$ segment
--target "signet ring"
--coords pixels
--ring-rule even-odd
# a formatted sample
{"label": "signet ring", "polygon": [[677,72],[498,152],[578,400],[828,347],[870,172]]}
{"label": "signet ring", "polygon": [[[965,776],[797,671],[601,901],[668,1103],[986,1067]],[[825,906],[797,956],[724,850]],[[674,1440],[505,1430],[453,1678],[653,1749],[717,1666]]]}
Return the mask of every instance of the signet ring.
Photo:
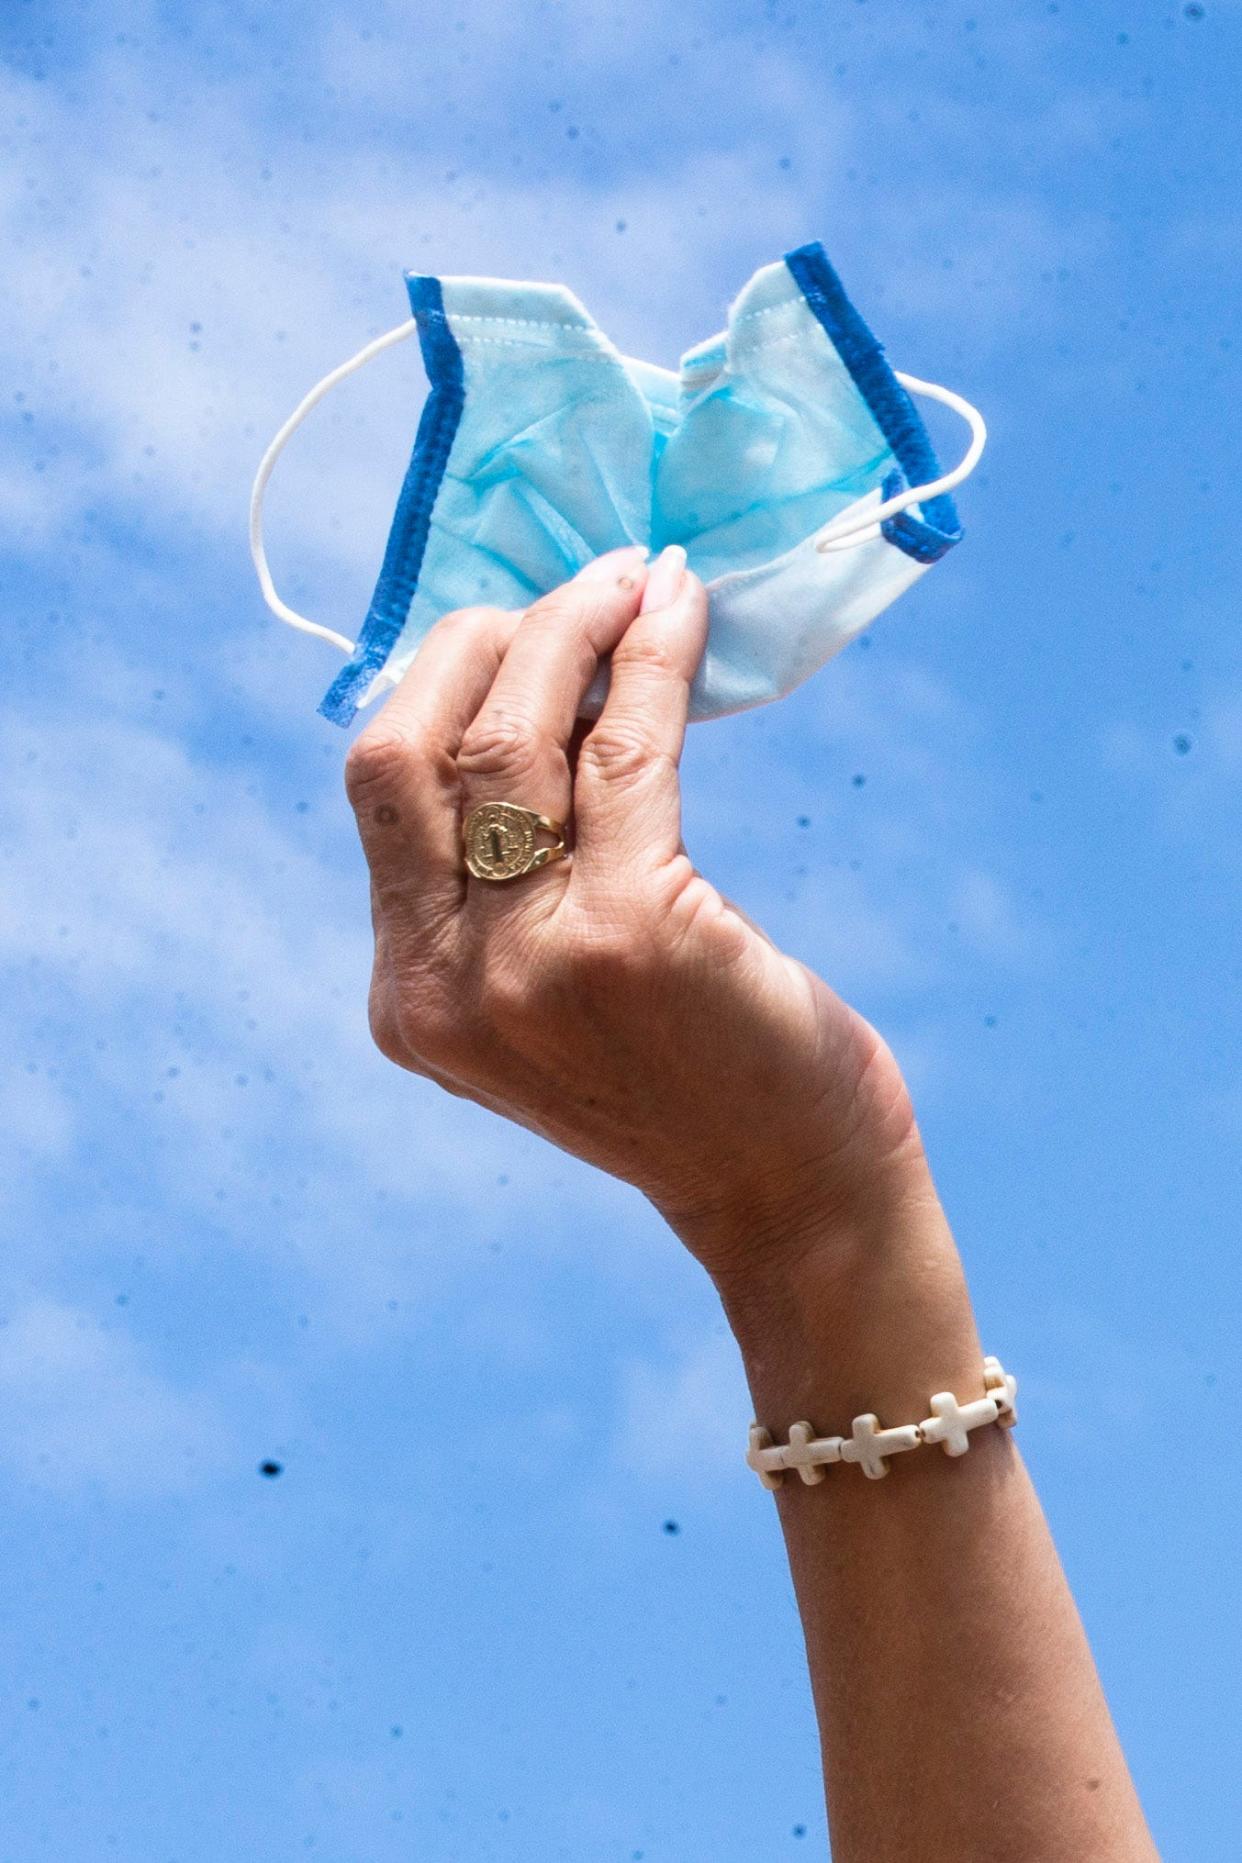
{"label": "signet ring", "polygon": [[[475,808],[464,820],[462,832],[466,868],[473,877],[492,882],[506,882],[568,857],[564,825],[532,809],[506,802],[491,802]],[[552,837],[552,844],[538,842],[540,831]]]}

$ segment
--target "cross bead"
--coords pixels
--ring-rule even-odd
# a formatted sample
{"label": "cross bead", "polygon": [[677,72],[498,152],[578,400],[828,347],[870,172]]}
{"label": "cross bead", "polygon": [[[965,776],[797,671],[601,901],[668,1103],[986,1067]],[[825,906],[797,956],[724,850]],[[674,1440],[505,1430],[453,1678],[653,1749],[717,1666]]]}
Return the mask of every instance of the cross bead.
{"label": "cross bead", "polygon": [[842,1442],[841,1437],[817,1438],[810,1422],[800,1421],[790,1426],[788,1444],[782,1453],[783,1466],[796,1470],[805,1484],[813,1485],[823,1481],[826,1475],[825,1464],[840,1461]]}
{"label": "cross bead", "polygon": [[990,1394],[981,1399],[961,1405],[951,1392],[940,1392],[930,1399],[931,1416],[919,1426],[921,1438],[928,1443],[939,1442],[947,1455],[955,1457],[965,1454],[969,1448],[969,1431],[997,1421],[999,1407],[996,1397]]}
{"label": "cross bead", "polygon": [[877,1418],[872,1412],[854,1418],[851,1437],[842,1443],[840,1459],[845,1462],[858,1464],[869,1479],[882,1479],[888,1472],[887,1456],[916,1448],[921,1440],[919,1426],[911,1425],[882,1429]]}
{"label": "cross bead", "polygon": [[758,1476],[763,1486],[771,1491],[779,1488],[783,1481],[783,1469],[781,1465],[782,1450],[774,1446],[771,1434],[767,1429],[756,1422],[751,1427],[749,1433],[749,1444],[746,1459],[748,1465]]}
{"label": "cross bead", "polygon": [[994,1356],[987,1356],[984,1361],[985,1387],[989,1394],[996,1399],[998,1411],[998,1422],[1004,1427],[1012,1427],[1017,1421],[1016,1400],[1017,1378],[1005,1371],[999,1359]]}

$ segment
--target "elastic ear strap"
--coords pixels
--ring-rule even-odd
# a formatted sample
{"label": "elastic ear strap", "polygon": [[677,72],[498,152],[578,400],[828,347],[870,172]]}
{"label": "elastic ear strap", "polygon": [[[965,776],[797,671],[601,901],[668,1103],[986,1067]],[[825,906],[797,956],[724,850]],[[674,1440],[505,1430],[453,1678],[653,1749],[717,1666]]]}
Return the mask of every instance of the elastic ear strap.
{"label": "elastic ear strap", "polygon": [[908,391],[949,407],[966,421],[971,431],[970,444],[958,465],[949,472],[930,482],[907,490],[861,514],[845,514],[828,525],[815,544],[820,553],[853,547],[879,534],[882,522],[916,504],[920,504],[954,488],[972,473],[983,453],[987,438],[986,425],[980,412],[963,397],[941,386],[895,371],[898,380]]}
{"label": "elastic ear strap", "polygon": [[[416,321],[411,318],[375,339],[320,380],[301,401],[276,434],[262,458],[252,487],[249,522],[250,551],[263,597],[272,614],[288,625],[326,640],[352,656],[355,644],[343,635],[292,610],[277,594],[268,564],[262,533],[263,500],[274,466],[295,431],[333,387],[381,353],[415,333]],[[971,441],[958,466],[935,480],[907,490],[863,513],[844,514],[826,528],[814,546],[820,553],[852,547],[879,535],[882,521],[957,486],[973,472],[986,446],[987,430],[981,413],[965,398],[941,386],[895,371],[898,379],[910,392],[943,404],[959,414],[971,429]]]}
{"label": "elastic ear strap", "polygon": [[268,564],[262,536],[262,511],[264,495],[275,463],[294,432],[332,388],[384,350],[412,335],[417,327],[412,318],[372,341],[351,358],[333,370],[314,386],[281,427],[265,452],[258,468],[251,493],[249,527],[250,550],[264,600],[271,611],[282,621],[300,630],[327,640],[351,656],[355,644],[338,632],[298,614],[286,605],[276,592]]}

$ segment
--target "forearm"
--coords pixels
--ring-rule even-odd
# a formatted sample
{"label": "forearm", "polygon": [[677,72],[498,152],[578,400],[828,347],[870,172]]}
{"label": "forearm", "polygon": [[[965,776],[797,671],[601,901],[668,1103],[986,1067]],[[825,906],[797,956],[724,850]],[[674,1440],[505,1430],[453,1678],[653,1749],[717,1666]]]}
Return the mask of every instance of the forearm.
{"label": "forearm", "polygon": [[[910,1143],[909,1097],[881,1039],[822,982],[777,949],[691,865],[682,844],[677,762],[707,631],[707,592],[672,545],[648,573],[635,550],[605,556],[518,618],[495,609],[465,609],[433,627],[397,692],[352,748],[346,774],[371,874],[377,952],[370,1013],[377,1042],[392,1059],[512,1117],[648,1192],[717,1280],[745,1356],[759,1418],[776,1432],[803,1418],[834,1434],[871,1409],[889,1423],[921,1420],[930,1393],[981,1394],[982,1359],[955,1250]],[[838,1863],[1088,1863],[1152,1855],[1079,1625],[1038,1508],[1011,1443],[990,1427],[958,1462],[920,1446],[877,1483],[846,1466],[817,1487],[788,1482],[778,1497],[811,1658]],[[462,824],[512,805],[575,824],[573,860],[528,867],[512,887],[462,867]],[[584,740],[575,726],[601,660],[609,663],[608,698]],[[785,1211],[798,1202],[798,1221],[773,1220],[772,1184]]]}
{"label": "forearm", "polygon": [[[952,1459],[930,1446],[892,1458],[887,1479],[869,1482],[856,1467],[833,1466],[816,1486],[787,1474],[776,1496],[803,1623],[822,1741],[833,1853],[839,1863],[1003,1863],[1125,1863],[1154,1856],[1075,1607],[1012,1432],[991,1425],[971,1433],[969,1453]],[[983,1395],[982,1355],[959,1258],[929,1183],[925,1178],[898,1207],[800,1252],[795,1265],[733,1274],[719,1286],[746,1365],[757,1417],[783,1442],[791,1422],[806,1418],[820,1433],[848,1435],[853,1417],[874,1410],[886,1425],[923,1419],[931,1393],[948,1389],[963,1400]]]}

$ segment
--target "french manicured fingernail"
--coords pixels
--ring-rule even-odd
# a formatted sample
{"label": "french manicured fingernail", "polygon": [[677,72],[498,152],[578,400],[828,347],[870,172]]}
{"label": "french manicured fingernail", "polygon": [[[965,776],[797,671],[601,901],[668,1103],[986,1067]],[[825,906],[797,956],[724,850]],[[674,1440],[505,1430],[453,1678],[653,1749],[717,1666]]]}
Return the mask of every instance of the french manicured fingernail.
{"label": "french manicured fingernail", "polygon": [[685,578],[687,552],[682,546],[673,544],[663,550],[649,571],[640,610],[641,614],[670,605],[680,592]]}
{"label": "french manicured fingernail", "polygon": [[635,575],[649,555],[649,550],[644,545],[628,545],[606,553],[584,566],[574,579],[591,582],[615,582],[623,580],[627,573]]}

